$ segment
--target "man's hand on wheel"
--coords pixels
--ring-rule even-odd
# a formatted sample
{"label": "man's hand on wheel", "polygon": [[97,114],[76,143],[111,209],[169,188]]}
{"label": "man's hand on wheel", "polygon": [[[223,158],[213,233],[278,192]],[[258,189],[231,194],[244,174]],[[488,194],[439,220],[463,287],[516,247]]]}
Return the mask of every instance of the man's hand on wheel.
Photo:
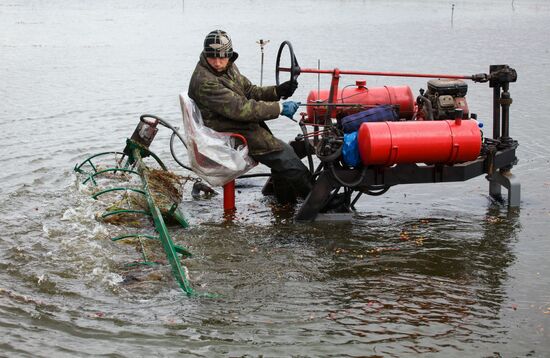
{"label": "man's hand on wheel", "polygon": [[290,80],[285,82],[284,82],[277,86],[276,89],[277,95],[281,98],[286,99],[292,96],[298,86],[298,82],[295,80]]}

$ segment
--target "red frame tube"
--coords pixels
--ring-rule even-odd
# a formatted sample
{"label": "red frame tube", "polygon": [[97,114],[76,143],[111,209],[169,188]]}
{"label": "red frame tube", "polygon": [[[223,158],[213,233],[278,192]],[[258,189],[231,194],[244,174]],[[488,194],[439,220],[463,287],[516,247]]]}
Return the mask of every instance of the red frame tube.
{"label": "red frame tube", "polygon": [[235,202],[235,180],[232,180],[232,181],[228,183],[223,186],[223,199],[224,211],[230,211],[235,210],[236,207]]}
{"label": "red frame tube", "polygon": [[[231,181],[223,186],[223,201],[224,211],[232,211],[236,210],[235,197],[235,180]],[[240,134],[236,133],[223,133],[229,136],[236,138],[242,141],[245,146],[247,145],[247,141],[245,137]]]}
{"label": "red frame tube", "polygon": [[[472,76],[459,75],[439,74],[423,74],[413,73],[391,72],[380,72],[366,71],[344,70],[340,70],[336,69],[332,70],[324,70],[312,68],[300,68],[300,73],[307,73],[330,74],[334,74],[337,72],[341,75],[355,75],[378,76],[408,77],[433,78],[463,79],[472,79]],[[290,68],[279,67],[279,70],[285,72],[290,72]]]}

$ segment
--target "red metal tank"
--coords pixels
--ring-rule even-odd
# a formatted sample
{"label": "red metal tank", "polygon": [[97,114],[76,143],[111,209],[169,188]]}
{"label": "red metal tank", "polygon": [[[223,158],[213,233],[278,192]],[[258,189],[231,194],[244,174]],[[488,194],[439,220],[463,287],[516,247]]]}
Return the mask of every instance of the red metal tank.
{"label": "red metal tank", "polygon": [[438,163],[450,164],[464,162],[476,159],[479,155],[481,148],[481,133],[476,121],[472,120],[459,120],[388,122],[371,122],[361,124],[358,135],[358,144],[360,156],[364,165],[382,165],[389,166],[401,163],[427,163],[431,164]]}
{"label": "red metal tank", "polygon": [[[366,81],[356,81],[355,86],[347,86],[338,90],[334,103],[343,104],[360,104],[366,106],[374,106],[387,104],[397,106],[399,117],[407,120],[411,119],[416,110],[416,102],[412,92],[409,86],[366,87]],[[313,90],[308,94],[307,103],[320,103],[327,102],[330,94],[330,90],[323,90],[319,91]],[[314,122],[316,118],[324,118],[326,111],[326,107],[322,106],[309,106],[307,109],[308,122]],[[332,112],[332,117],[339,118],[360,111],[355,107],[337,107],[336,112]]]}

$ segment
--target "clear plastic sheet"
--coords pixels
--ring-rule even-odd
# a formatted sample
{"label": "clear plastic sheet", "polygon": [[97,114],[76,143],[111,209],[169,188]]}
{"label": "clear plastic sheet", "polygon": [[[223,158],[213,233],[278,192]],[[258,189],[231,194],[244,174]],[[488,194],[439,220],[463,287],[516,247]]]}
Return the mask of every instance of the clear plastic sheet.
{"label": "clear plastic sheet", "polygon": [[245,173],[257,164],[248,154],[248,147],[244,145],[235,146],[235,135],[231,133],[223,133],[217,132],[205,126],[200,111],[194,101],[185,93],[179,95],[183,118],[183,127],[184,129],[183,138],[188,151],[189,162],[191,167],[196,174],[212,186],[221,186],[227,183]]}

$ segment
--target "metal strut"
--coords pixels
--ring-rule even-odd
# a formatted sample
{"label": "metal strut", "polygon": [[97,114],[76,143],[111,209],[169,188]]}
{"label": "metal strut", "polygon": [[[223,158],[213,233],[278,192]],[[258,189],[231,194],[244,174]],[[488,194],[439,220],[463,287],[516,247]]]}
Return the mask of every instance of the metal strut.
{"label": "metal strut", "polygon": [[[493,137],[497,150],[505,150],[511,148],[517,148],[518,143],[510,137],[509,125],[510,119],[510,107],[512,100],[509,90],[509,83],[517,81],[517,74],[515,70],[507,65],[490,65],[489,85],[493,90]],[[486,177],[489,182],[489,195],[496,200],[502,201],[501,188],[503,185],[508,191],[508,205],[511,207],[520,207],[520,200],[521,186],[519,180],[511,172],[511,167],[517,163],[517,158],[514,157],[512,161],[501,167],[497,172],[491,167]]]}
{"label": "metal strut", "polygon": [[191,286],[184,270],[177,255],[175,246],[169,234],[160,210],[156,205],[149,190],[148,179],[148,170],[141,157],[139,148],[133,148],[132,155],[136,164],[136,168],[140,176],[145,197],[157,231],[158,232],[160,241],[164,249],[167,259],[171,266],[173,275],[181,288],[188,296],[194,296],[196,293]]}

